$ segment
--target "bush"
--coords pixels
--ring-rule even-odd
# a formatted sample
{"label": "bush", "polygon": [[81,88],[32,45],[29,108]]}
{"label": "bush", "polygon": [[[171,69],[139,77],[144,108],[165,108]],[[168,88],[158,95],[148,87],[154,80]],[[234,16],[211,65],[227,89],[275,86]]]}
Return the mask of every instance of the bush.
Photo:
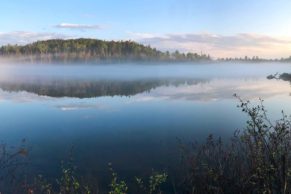
{"label": "bush", "polygon": [[215,194],[224,193],[283,193],[291,193],[291,156],[290,149],[291,137],[290,133],[291,125],[291,120],[282,111],[282,118],[272,123],[268,118],[263,104],[263,100],[260,100],[260,104],[254,107],[250,106],[250,101],[245,101],[235,95],[238,99],[240,103],[239,107],[247,114],[249,118],[246,128],[241,131],[236,131],[230,142],[224,145],[220,137],[216,139],[210,134],[204,145],[194,144],[191,150],[184,149],[188,168],[184,182],[184,193],[211,193]]}

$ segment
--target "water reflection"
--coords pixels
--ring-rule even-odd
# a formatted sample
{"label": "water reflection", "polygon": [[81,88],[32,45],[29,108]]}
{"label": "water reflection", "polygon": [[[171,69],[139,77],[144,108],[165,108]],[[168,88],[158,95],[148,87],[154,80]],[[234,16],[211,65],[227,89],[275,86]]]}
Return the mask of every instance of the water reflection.
{"label": "water reflection", "polygon": [[87,98],[105,96],[130,96],[145,92],[149,92],[157,87],[166,86],[193,85],[205,82],[205,80],[200,79],[187,79],[179,78],[157,79],[148,80],[150,79],[138,80],[78,80],[74,79],[72,80],[68,79],[64,80],[52,79],[30,79],[28,80],[24,79],[20,79],[11,81],[7,80],[3,81],[0,81],[0,87],[3,91],[14,92],[21,92],[23,91],[36,94],[40,96],[57,97],[66,97]]}
{"label": "water reflection", "polygon": [[162,86],[152,91],[148,94],[141,94],[134,96],[138,100],[165,99],[178,100],[205,101],[221,100],[228,99],[232,99],[234,92],[238,94],[242,97],[248,99],[256,99],[261,98],[266,99],[280,95],[288,95],[291,90],[290,85],[285,83],[281,81],[274,80],[270,81],[266,81],[266,79],[263,78],[259,79],[213,79],[206,82],[201,82],[193,85],[187,84],[177,86],[179,87],[169,86]]}
{"label": "water reflection", "polygon": [[[91,98],[109,96],[124,96],[133,97],[135,101],[164,100],[179,100],[206,101],[219,100],[232,98],[232,94],[236,93],[247,99],[264,98],[264,99],[279,95],[288,95],[290,92],[290,84],[280,80],[268,80],[264,78],[249,78],[245,79],[241,78],[215,79],[201,79],[165,78],[163,79],[126,80],[84,80],[68,79],[64,80],[46,79],[33,79],[25,80],[25,79],[9,81],[10,80],[0,81],[0,99],[5,99],[14,100],[20,102],[24,102],[38,100],[51,100],[55,98],[66,97],[77,98],[81,99],[86,98]],[[62,107],[63,110],[73,110],[81,108],[87,108],[87,105],[76,106],[75,104],[69,107]],[[96,106],[95,108],[101,108]]]}
{"label": "water reflection", "polygon": [[134,65],[104,66],[24,66],[0,66],[0,87],[2,90],[1,95],[8,96],[4,91],[11,92],[11,94],[20,96],[24,100],[28,100],[23,96],[28,96],[32,98],[38,98],[29,94],[35,94],[39,96],[43,99],[50,97],[57,98],[63,97],[84,98],[89,98],[107,96],[137,96],[144,99],[157,98],[199,100],[205,101],[226,98],[230,98],[234,92],[249,98],[262,97],[268,97],[285,93],[289,93],[287,84],[274,80],[267,80],[266,76],[275,72],[291,72],[290,66],[279,64],[238,64],[234,65],[230,64],[188,65],[179,64],[181,65],[150,65],[146,66]]}

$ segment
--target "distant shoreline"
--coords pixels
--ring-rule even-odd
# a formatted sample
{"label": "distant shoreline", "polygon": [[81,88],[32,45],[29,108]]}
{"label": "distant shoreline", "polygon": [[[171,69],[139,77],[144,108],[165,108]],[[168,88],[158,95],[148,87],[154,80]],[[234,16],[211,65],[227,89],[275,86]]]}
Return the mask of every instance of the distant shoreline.
{"label": "distant shoreline", "polygon": [[201,53],[202,54],[187,52],[189,53],[180,53],[179,51],[171,52],[168,51],[164,52],[148,46],[131,41],[107,41],[95,39],[86,39],[83,38],[79,39],[70,39],[66,40],[60,39],[55,39],[40,41],[25,45],[6,45],[0,47],[0,62],[11,63],[49,63],[68,64],[83,63],[93,64],[126,63],[130,62],[147,63],[180,63],[185,62],[193,63],[226,62],[253,63],[276,62],[291,62],[291,55],[289,58],[273,59],[264,59],[257,56],[250,57],[246,56],[242,58],[221,58],[213,59],[210,55]]}
{"label": "distant shoreline", "polygon": [[63,60],[60,58],[48,59],[50,58],[39,58],[39,56],[10,56],[8,57],[0,55],[0,64],[8,64],[6,65],[15,64],[25,64],[54,65],[85,65],[116,65],[116,64],[120,65],[124,64],[141,65],[168,65],[187,64],[191,65],[202,64],[224,64],[228,63],[237,64],[252,64],[275,63],[283,63],[290,64],[291,60],[283,60],[267,59],[255,61],[253,60],[221,60],[217,59],[207,60],[198,60],[194,61],[182,60],[164,60],[146,59],[142,59],[142,60],[126,58],[122,59],[95,59],[86,60],[82,59],[72,60]]}
{"label": "distant shoreline", "polygon": [[39,41],[22,46],[18,45],[7,45],[0,47],[0,58],[7,61],[36,62],[46,62],[44,63],[59,62],[65,63],[80,62],[101,63],[108,62],[123,62],[134,61],[143,62],[141,61],[150,62],[152,61],[157,62],[193,62],[210,61],[212,60],[209,55],[193,53],[181,53],[178,51],[171,53],[167,51],[163,52],[149,46],[147,46],[131,41],[107,41],[95,39],[71,39],[67,40],[59,39],[51,39],[53,40]]}

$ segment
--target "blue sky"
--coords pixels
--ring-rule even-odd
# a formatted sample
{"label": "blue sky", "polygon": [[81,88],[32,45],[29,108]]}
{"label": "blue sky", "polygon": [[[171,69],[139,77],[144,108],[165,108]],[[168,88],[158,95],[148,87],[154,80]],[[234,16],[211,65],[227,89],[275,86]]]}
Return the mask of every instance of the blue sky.
{"label": "blue sky", "polygon": [[291,56],[290,38],[291,34],[291,1],[285,0],[189,0],[69,0],[2,0],[1,4],[0,21],[1,25],[0,32],[0,44],[24,44],[32,41],[57,37],[66,38],[88,37],[109,40],[129,39],[148,44],[163,50],[175,50],[199,52],[209,52],[217,57],[230,56],[242,56],[247,54],[256,53],[265,57]]}

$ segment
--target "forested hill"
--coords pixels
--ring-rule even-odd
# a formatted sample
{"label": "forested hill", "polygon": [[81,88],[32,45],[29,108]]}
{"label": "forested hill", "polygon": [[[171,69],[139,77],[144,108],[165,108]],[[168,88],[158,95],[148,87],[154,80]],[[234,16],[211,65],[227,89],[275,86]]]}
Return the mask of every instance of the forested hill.
{"label": "forested hill", "polygon": [[0,47],[0,57],[5,57],[11,59],[24,59],[30,61],[42,61],[46,62],[57,61],[65,62],[80,61],[85,61],[96,62],[106,60],[128,61],[129,60],[154,61],[205,61],[210,60],[209,55],[200,55],[196,53],[181,53],[177,51],[172,53],[168,52],[162,52],[154,48],[131,41],[106,41],[95,39],[71,39],[67,40],[57,39],[51,39],[53,40],[39,41],[22,46],[16,45],[7,45]]}

